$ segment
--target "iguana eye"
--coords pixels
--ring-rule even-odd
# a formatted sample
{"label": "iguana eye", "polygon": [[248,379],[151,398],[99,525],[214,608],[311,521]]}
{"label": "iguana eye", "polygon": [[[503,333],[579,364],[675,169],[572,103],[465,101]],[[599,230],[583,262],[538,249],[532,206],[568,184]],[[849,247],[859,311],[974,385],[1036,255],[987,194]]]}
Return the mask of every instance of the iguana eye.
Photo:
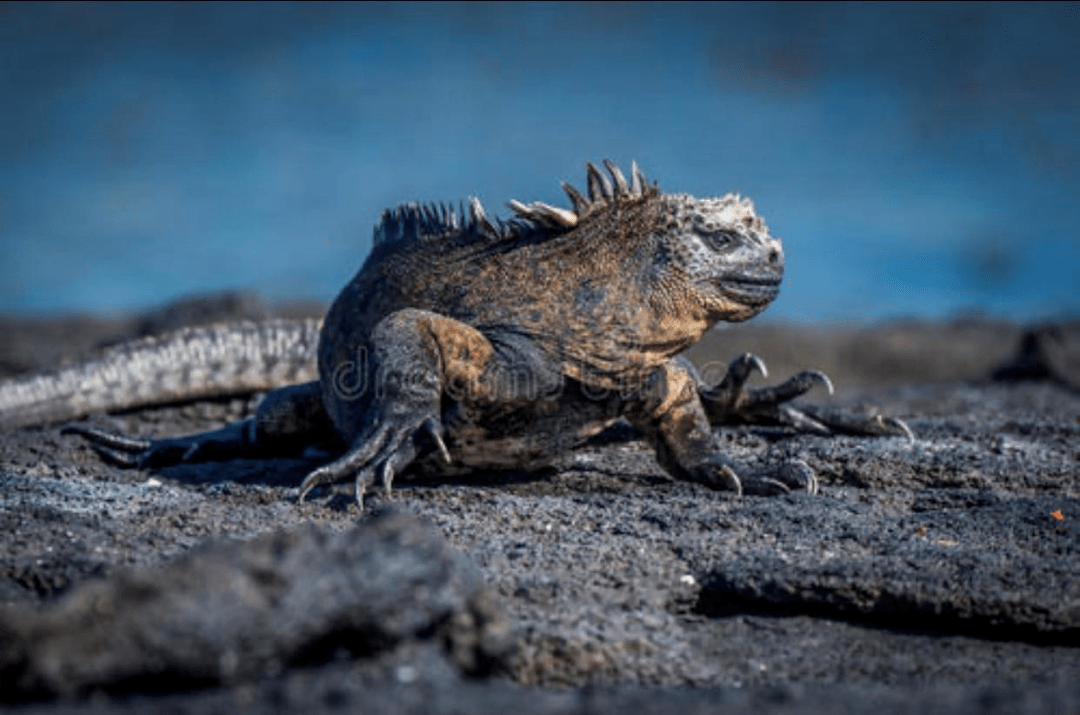
{"label": "iguana eye", "polygon": [[709,231],[697,226],[697,232],[708,246],[713,250],[717,251],[725,249],[733,242],[734,238],[729,232],[723,231]]}

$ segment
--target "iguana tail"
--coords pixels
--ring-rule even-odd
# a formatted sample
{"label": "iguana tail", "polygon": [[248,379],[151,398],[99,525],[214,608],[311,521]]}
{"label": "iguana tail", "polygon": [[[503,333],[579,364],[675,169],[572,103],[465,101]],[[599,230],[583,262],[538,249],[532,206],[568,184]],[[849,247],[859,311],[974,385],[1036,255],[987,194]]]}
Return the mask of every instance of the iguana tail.
{"label": "iguana tail", "polygon": [[183,329],[160,336],[153,336],[113,346],[94,359],[51,371],[0,382],[0,430],[35,425],[53,424],[80,418],[94,412],[123,410],[137,407],[267,390],[290,384],[317,380],[316,356],[321,320],[294,320],[246,321]]}

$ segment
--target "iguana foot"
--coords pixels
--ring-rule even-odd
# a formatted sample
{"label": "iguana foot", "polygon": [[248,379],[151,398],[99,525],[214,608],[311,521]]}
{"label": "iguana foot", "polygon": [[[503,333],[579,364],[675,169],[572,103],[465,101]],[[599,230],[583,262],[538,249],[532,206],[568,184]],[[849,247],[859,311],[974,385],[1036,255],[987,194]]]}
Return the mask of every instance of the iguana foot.
{"label": "iguana foot", "polygon": [[253,416],[218,429],[181,437],[154,440],[135,438],[77,424],[66,426],[63,432],[77,434],[87,439],[92,447],[108,461],[119,466],[129,468],[160,468],[185,463],[215,461],[254,456],[275,456],[302,451],[305,447],[328,443],[327,436],[330,430],[325,410],[322,405],[318,381],[289,386],[272,391],[265,396]]}
{"label": "iguana foot", "polygon": [[87,439],[93,449],[108,461],[116,465],[127,468],[155,468],[173,466],[183,463],[210,461],[241,457],[253,450],[253,418],[225,426],[220,429],[182,437],[153,440],[134,438],[83,425],[69,425],[62,430],[66,434],[77,434]]}
{"label": "iguana foot", "polygon": [[826,425],[834,433],[871,436],[903,436],[911,443],[915,443],[915,434],[905,422],[897,418],[884,416],[877,413],[862,414],[836,408],[812,405],[806,405],[801,408],[803,413],[820,424]]}
{"label": "iguana foot", "polygon": [[834,408],[805,405],[797,408],[787,403],[805,394],[816,386],[823,386],[831,395],[835,389],[826,373],[816,370],[806,370],[775,386],[748,390],[746,383],[755,371],[767,378],[768,372],[764,362],[752,353],[745,353],[732,361],[724,378],[718,385],[711,387],[699,382],[700,394],[711,424],[756,424],[786,426],[798,431],[824,435],[839,433],[875,436],[904,436],[914,442],[914,435],[908,426],[901,420],[876,414],[864,415]]}
{"label": "iguana foot", "polygon": [[319,486],[329,486],[353,477],[355,498],[361,507],[367,487],[378,478],[384,489],[387,500],[391,495],[391,488],[394,475],[413,461],[426,440],[434,443],[447,464],[452,460],[442,438],[442,425],[437,417],[425,416],[415,420],[402,419],[381,421],[366,432],[344,456],[308,474],[301,484],[298,501],[303,502],[310,491]]}

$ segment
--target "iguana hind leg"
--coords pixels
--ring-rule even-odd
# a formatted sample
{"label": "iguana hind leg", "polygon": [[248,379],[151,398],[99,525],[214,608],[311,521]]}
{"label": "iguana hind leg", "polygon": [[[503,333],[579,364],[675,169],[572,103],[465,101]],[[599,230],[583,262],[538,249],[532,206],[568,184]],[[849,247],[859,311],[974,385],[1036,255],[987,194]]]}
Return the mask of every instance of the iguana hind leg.
{"label": "iguana hind leg", "polygon": [[333,432],[323,406],[319,382],[311,382],[278,389],[267,394],[252,417],[215,430],[179,437],[154,440],[134,438],[81,425],[70,425],[63,431],[82,435],[105,459],[125,467],[150,468],[165,467],[187,462],[207,462],[242,457],[263,457],[301,451],[305,446],[333,440]]}

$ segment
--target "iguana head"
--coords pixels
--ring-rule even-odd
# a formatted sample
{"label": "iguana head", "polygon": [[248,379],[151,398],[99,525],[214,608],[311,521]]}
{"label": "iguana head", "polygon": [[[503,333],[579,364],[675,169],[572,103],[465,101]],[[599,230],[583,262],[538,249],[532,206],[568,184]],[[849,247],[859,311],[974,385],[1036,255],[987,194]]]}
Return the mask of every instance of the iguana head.
{"label": "iguana head", "polygon": [[[634,262],[648,264],[631,270],[650,284],[641,287],[655,293],[660,303],[678,302],[681,309],[708,322],[746,320],[763,310],[778,294],[785,264],[780,240],[771,237],[763,220],[755,211],[752,202],[732,193],[720,198],[699,199],[686,194],[662,194],[656,184],[647,182],[635,162],[629,182],[614,163],[604,160],[610,179],[593,165],[588,163],[588,198],[566,182],[562,184],[573,205],[573,210],[560,209],[537,201],[527,205],[512,200],[509,204],[519,218],[552,232],[575,232],[593,237],[589,249],[606,252],[614,244]],[[653,247],[650,253],[637,250],[645,243]]]}
{"label": "iguana head", "polygon": [[692,295],[714,320],[737,321],[748,319],[768,306],[777,295],[784,271],[784,257],[780,241],[770,236],[764,221],[755,211],[751,201],[732,194],[719,198],[697,198],[683,194],[660,195],[662,217],[660,243],[668,254],[671,269],[683,274]]}

